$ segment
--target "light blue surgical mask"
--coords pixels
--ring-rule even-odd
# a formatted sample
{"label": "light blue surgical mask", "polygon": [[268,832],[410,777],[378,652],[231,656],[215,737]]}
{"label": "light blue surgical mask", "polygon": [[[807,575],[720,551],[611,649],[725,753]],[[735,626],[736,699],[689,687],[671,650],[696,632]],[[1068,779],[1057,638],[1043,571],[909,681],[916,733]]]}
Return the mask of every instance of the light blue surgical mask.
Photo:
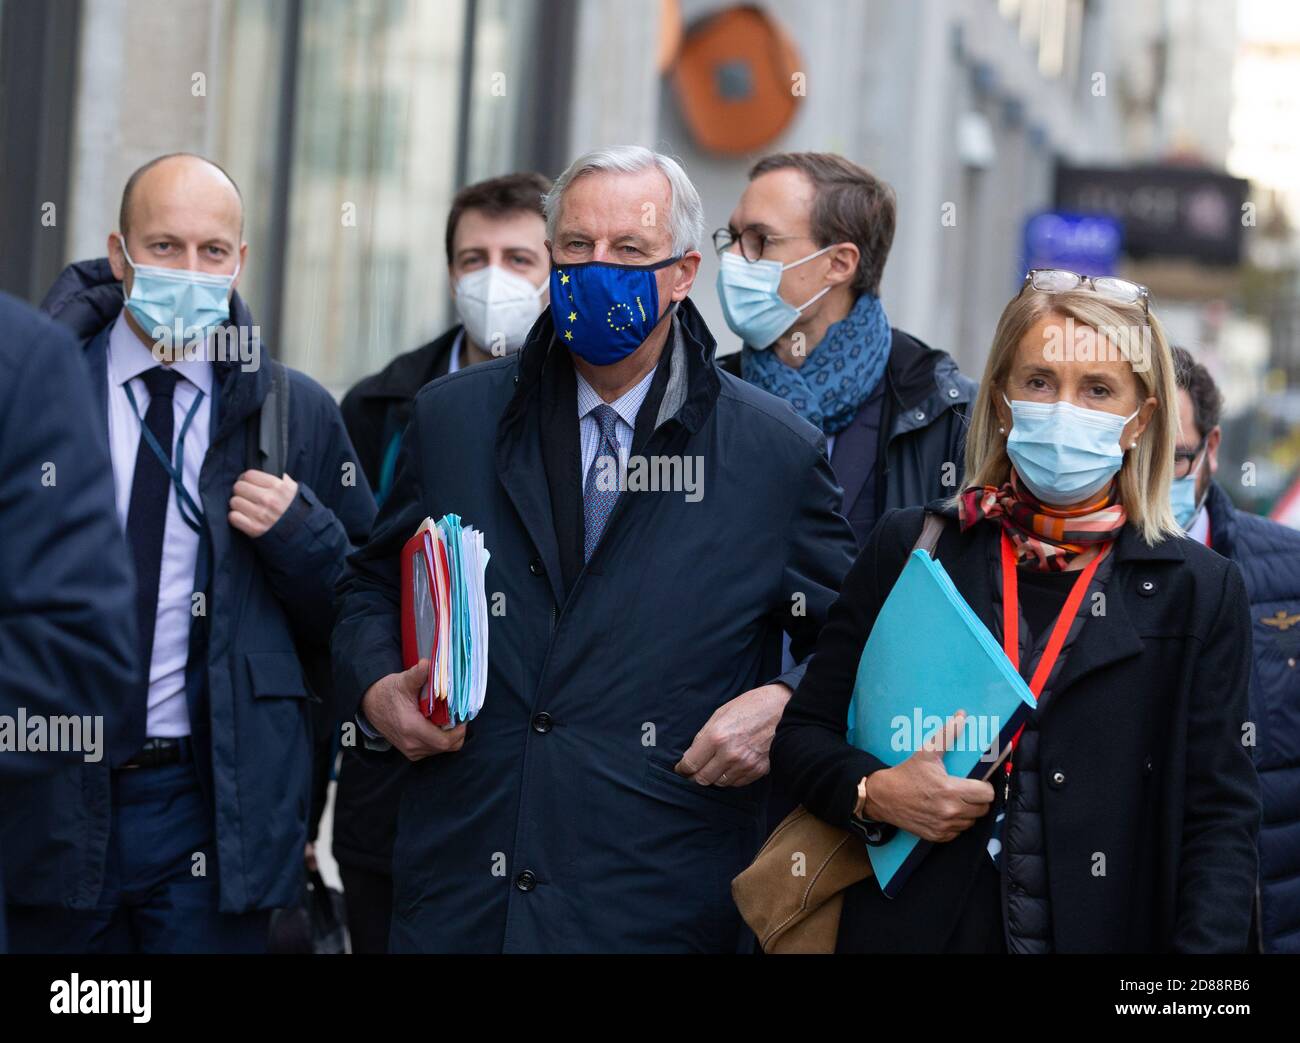
{"label": "light blue surgical mask", "polygon": [[831,289],[829,285],[797,308],[780,298],[779,289],[784,271],[801,265],[833,248],[833,244],[786,265],[774,260],[747,261],[740,253],[728,251],[722,254],[716,284],[727,326],[749,346],[758,349],[768,348],[793,325],[803,311]]}
{"label": "light blue surgical mask", "polygon": [[1118,440],[1125,426],[1139,411],[1124,418],[1108,412],[1080,407],[1064,401],[1045,403],[1008,399],[1003,395],[1012,412],[1012,429],[1007,438],[1007,451],[1019,477],[1032,494],[1044,503],[1059,506],[1076,503],[1099,493],[1121,468],[1124,452]]}
{"label": "light blue surgical mask", "polygon": [[229,320],[229,298],[239,267],[231,275],[218,275],[190,270],[136,264],[131,259],[122,238],[123,253],[134,274],[130,295],[124,295],[126,307],[147,335],[173,343],[179,323],[184,342],[191,342],[197,337],[206,337],[208,330]]}
{"label": "light blue surgical mask", "polygon": [[1204,456],[1203,451],[1186,476],[1172,480],[1170,491],[1170,502],[1176,520],[1183,531],[1189,531],[1202,505],[1202,501],[1198,498],[1196,489],[1198,474]]}

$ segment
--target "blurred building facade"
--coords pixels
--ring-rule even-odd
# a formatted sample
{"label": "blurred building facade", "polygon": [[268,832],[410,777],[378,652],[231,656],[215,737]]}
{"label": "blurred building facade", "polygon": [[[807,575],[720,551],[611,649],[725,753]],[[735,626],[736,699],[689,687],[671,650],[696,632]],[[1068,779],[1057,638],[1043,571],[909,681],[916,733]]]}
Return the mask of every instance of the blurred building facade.
{"label": "blurred building facade", "polygon": [[[677,31],[729,5],[720,0],[26,0],[0,0],[0,143],[4,144],[0,286],[35,300],[66,260],[103,255],[124,179],[137,165],[163,152],[192,149],[229,168],[246,196],[250,261],[242,289],[275,352],[337,390],[440,331],[451,319],[441,232],[451,195],[460,184],[511,169],[532,168],[553,176],[580,150],[633,141],[677,154],[702,192],[709,229],[725,224],[753,160],[767,151],[835,150],[873,169],[897,189],[900,221],[882,292],[893,323],[948,351],[977,376],[1001,308],[1020,285],[1023,221],[1052,204],[1057,166],[1122,164],[1185,150],[1220,168],[1229,150],[1229,67],[1236,44],[1234,0],[1167,0],[1149,5],[1099,0],[771,0],[761,5],[783,24],[799,53],[807,92],[787,130],[752,156],[717,156],[695,145],[665,72],[666,50]],[[726,352],[740,346],[725,327],[713,288],[717,260],[707,248],[696,299]]]}

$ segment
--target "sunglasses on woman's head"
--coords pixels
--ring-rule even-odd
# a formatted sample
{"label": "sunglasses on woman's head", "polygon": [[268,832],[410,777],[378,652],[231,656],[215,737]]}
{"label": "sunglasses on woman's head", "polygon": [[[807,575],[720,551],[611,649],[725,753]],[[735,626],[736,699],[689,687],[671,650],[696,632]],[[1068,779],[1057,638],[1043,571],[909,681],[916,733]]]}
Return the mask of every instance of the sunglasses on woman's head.
{"label": "sunglasses on woman's head", "polygon": [[1121,278],[1109,276],[1093,277],[1062,269],[1032,269],[1027,272],[1021,292],[1029,286],[1042,292],[1053,293],[1065,293],[1084,287],[1109,300],[1124,304],[1142,303],[1144,315],[1149,316],[1150,291],[1146,286]]}

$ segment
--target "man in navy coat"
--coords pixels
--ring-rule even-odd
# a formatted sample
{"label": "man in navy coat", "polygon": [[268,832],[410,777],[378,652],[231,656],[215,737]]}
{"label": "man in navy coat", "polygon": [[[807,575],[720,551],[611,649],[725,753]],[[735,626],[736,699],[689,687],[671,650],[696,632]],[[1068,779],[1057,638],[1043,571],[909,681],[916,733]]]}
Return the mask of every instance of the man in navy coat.
{"label": "man in navy coat", "polygon": [[1250,603],[1252,622],[1251,721],[1254,727],[1251,746],[1260,780],[1263,812],[1259,836],[1259,873],[1251,946],[1263,952],[1300,953],[1300,645],[1300,532],[1237,508],[1217,478],[1223,396],[1209,371],[1186,348],[1173,348],[1181,424],[1175,462],[1174,507],[1189,536],[1240,565]]}
{"label": "man in navy coat", "polygon": [[[31,808],[17,799],[23,783],[76,762],[101,760],[108,737],[103,729],[115,695],[135,678],[136,662],[132,579],[114,509],[112,481],[104,446],[97,436],[89,380],[71,337],[35,310],[8,295],[0,294],[0,533],[0,715],[0,839],[30,827]],[[0,843],[0,867],[6,875],[20,875],[28,868],[8,843]],[[3,886],[0,880],[0,952],[5,951]]]}
{"label": "man in navy coat", "polygon": [[[333,648],[339,695],[357,700],[359,723],[417,763],[402,800],[394,859],[393,951],[745,951],[752,943],[730,899],[729,881],[748,864],[763,838],[768,747],[802,664],[778,679],[768,660],[774,634],[788,630],[797,662],[806,658],[855,549],[820,433],[777,399],[717,369],[713,339],[688,297],[700,263],[703,216],[698,194],[675,161],[640,147],[615,147],[583,155],[560,177],[546,201],[552,300],[519,354],[438,379],[418,394],[398,462],[398,476],[368,545],[349,560]],[[428,665],[403,670],[399,621],[399,553],[422,519],[447,512],[484,531],[488,551],[489,673],[485,706],[471,723],[446,732],[421,717],[415,700]]]}
{"label": "man in navy coat", "polygon": [[28,801],[47,812],[47,823],[4,842],[24,849],[25,872],[9,886],[13,948],[68,951],[253,952],[265,950],[270,909],[297,904],[302,893],[311,779],[309,701],[329,691],[309,673],[325,657],[333,621],[332,590],[348,552],[367,535],[375,506],[332,397],[309,377],[273,363],[235,286],[246,259],[241,196],[226,172],[201,157],[180,153],[155,159],[129,178],[107,259],[73,265],[58,278],[43,307],[79,337],[92,375],[98,429],[108,446],[118,511],[136,577],[134,606],[141,669],[135,682],[116,692],[117,739],[102,764],[76,766]]}

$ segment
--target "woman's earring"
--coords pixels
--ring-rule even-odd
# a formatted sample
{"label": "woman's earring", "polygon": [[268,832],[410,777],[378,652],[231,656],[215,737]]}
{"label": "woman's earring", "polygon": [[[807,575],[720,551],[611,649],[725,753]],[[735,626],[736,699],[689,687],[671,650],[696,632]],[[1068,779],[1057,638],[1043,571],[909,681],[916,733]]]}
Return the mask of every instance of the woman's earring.
{"label": "woman's earring", "polygon": [[1006,434],[1005,427],[1000,426],[998,430],[1000,434]]}
{"label": "woman's earring", "polygon": [[1136,448],[1138,444],[1136,440],[1135,440],[1130,443],[1130,448]]}

